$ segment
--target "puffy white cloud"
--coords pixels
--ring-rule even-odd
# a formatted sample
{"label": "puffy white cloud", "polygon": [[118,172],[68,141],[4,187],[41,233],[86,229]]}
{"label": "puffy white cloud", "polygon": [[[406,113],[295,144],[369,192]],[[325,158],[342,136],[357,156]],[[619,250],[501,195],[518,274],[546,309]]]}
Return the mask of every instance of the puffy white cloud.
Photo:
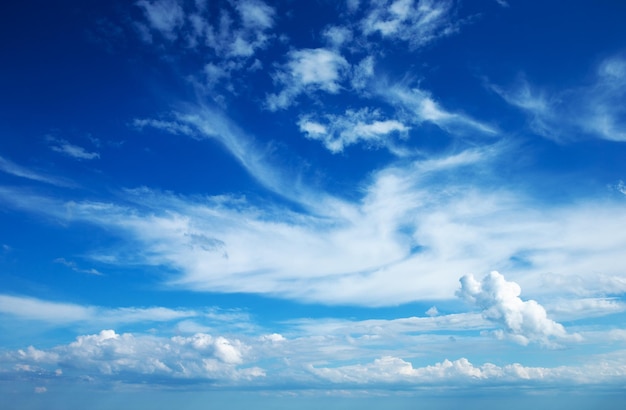
{"label": "puffy white cloud", "polygon": [[263,2],[259,0],[243,0],[236,3],[236,7],[241,17],[243,26],[246,27],[256,29],[269,29],[273,26],[275,13],[274,9]]}
{"label": "puffy white cloud", "polygon": [[250,380],[266,375],[260,367],[242,367],[248,347],[238,340],[226,338],[222,336],[214,337],[207,334],[198,334],[187,338],[178,336],[167,338],[127,333],[119,334],[112,330],[103,330],[96,334],[78,336],[75,341],[46,350],[39,350],[32,347],[5,355],[3,363],[19,367],[25,371],[36,368],[42,374],[53,374],[58,377],[84,375],[96,378],[108,378],[125,380],[131,383],[150,377],[156,377],[161,380],[185,379],[195,381],[211,381],[221,384],[229,384],[239,380]]}
{"label": "puffy white cloud", "polygon": [[535,385],[561,383],[571,383],[587,385],[606,385],[606,383],[622,383],[626,375],[626,368],[623,357],[611,358],[597,357],[598,361],[579,366],[541,367],[529,367],[516,363],[499,366],[491,363],[475,366],[466,357],[451,361],[447,359],[433,365],[415,368],[411,363],[394,356],[384,356],[369,363],[336,367],[319,367],[309,366],[308,370],[320,378],[339,384],[361,384],[365,385],[393,383],[448,385],[460,386],[458,384],[487,385],[529,383]]}
{"label": "puffy white cloud", "polygon": [[276,81],[284,88],[277,94],[270,94],[267,98],[267,105],[270,110],[284,109],[294,103],[293,99],[302,93],[321,90],[330,93],[337,93],[340,89],[340,84],[345,77],[350,66],[344,57],[332,50],[321,48],[296,50],[289,52],[287,56],[288,60],[284,67],[275,74]]}
{"label": "puffy white cloud", "polygon": [[458,295],[470,303],[480,308],[484,317],[502,327],[502,331],[496,331],[498,336],[504,335],[521,344],[525,345],[532,341],[537,341],[547,345],[551,344],[551,340],[563,340],[568,339],[568,334],[562,325],[548,318],[545,309],[534,300],[520,300],[521,288],[516,282],[507,281],[499,272],[493,271],[479,282],[471,275],[464,276],[460,279],[461,285]]}
{"label": "puffy white cloud", "polygon": [[371,146],[386,146],[393,151],[395,144],[391,138],[395,135],[405,138],[409,128],[402,123],[396,120],[381,119],[381,114],[377,111],[373,111],[366,108],[357,111],[348,110],[342,116],[329,114],[324,117],[323,123],[309,115],[301,116],[298,122],[301,132],[305,133],[307,138],[321,141],[327,149],[334,153],[342,152],[345,147],[362,142]]}

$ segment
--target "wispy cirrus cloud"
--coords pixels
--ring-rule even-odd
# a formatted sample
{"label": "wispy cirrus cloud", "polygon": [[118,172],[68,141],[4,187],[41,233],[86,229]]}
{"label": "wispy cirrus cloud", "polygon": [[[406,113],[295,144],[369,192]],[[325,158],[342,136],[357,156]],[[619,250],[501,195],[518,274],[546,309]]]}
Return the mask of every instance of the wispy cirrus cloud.
{"label": "wispy cirrus cloud", "polygon": [[[597,272],[623,281],[623,272],[614,263],[626,245],[626,233],[619,229],[624,215],[620,204],[590,200],[579,203],[538,207],[533,198],[501,188],[495,189],[475,184],[474,177],[484,177],[498,151],[490,146],[434,159],[413,161],[390,166],[373,173],[360,198],[348,201],[323,193],[296,194],[294,198],[307,207],[309,212],[296,212],[277,205],[260,208],[240,197],[187,198],[148,189],[126,190],[125,206],[109,202],[64,201],[9,188],[0,188],[0,198],[6,206],[59,218],[65,222],[80,221],[103,227],[124,239],[124,248],[110,263],[123,263],[132,248],[133,262],[153,266],[169,266],[176,274],[167,281],[172,286],[204,291],[249,292],[331,304],[387,305],[427,299],[451,299],[458,285],[457,278],[464,273],[484,271],[485,266],[506,270],[526,291],[539,297],[547,291],[557,295],[579,286],[573,278]],[[202,118],[197,120],[207,135],[221,138],[247,161],[254,152],[239,144],[247,142],[228,125]],[[547,274],[564,276],[562,282],[550,284],[539,280]],[[284,179],[276,179],[278,193],[290,186]],[[432,190],[443,179],[447,181],[445,190]],[[258,164],[274,172],[267,162],[259,160]]]}
{"label": "wispy cirrus cloud", "polygon": [[146,308],[110,308],[95,306],[87,306],[69,303],[49,301],[30,297],[0,294],[0,313],[27,320],[41,321],[54,324],[73,323],[95,323],[112,325],[114,324],[169,321],[202,316],[200,312],[189,310],[177,310],[160,307]]}
{"label": "wispy cirrus cloud", "polygon": [[15,163],[14,162],[0,156],[0,170],[8,174],[23,178],[58,186],[65,187],[74,187],[75,184],[64,179],[44,174],[33,170]]}
{"label": "wispy cirrus cloud", "polygon": [[442,105],[434,99],[432,95],[427,91],[416,88],[407,87],[402,84],[389,85],[381,81],[376,87],[376,91],[382,98],[405,114],[402,118],[411,123],[420,124],[424,122],[433,123],[445,131],[453,135],[462,136],[474,134],[489,136],[494,136],[498,134],[498,129],[492,125],[473,118],[467,114],[451,112],[442,107]]}
{"label": "wispy cirrus cloud", "polygon": [[85,269],[79,268],[75,261],[66,260],[65,258],[58,258],[54,260],[54,262],[59,263],[68,267],[74,271],[79,273],[83,273],[91,275],[102,276],[102,273],[97,270],[94,268],[89,269]]}
{"label": "wispy cirrus cloud", "polygon": [[592,82],[557,91],[548,90],[532,84],[525,78],[521,78],[515,86],[507,88],[492,84],[487,85],[510,104],[524,111],[529,117],[529,126],[532,131],[541,136],[558,141],[572,141],[584,135],[616,142],[626,141],[626,135],[623,131],[626,113],[621,102],[626,96],[626,60],[621,54],[604,60],[597,66],[595,76]]}
{"label": "wispy cirrus cloud", "polygon": [[100,158],[100,154],[97,152],[89,152],[83,147],[72,144],[65,140],[51,137],[46,138],[50,144],[50,148],[54,151],[73,158],[79,160],[91,160]]}

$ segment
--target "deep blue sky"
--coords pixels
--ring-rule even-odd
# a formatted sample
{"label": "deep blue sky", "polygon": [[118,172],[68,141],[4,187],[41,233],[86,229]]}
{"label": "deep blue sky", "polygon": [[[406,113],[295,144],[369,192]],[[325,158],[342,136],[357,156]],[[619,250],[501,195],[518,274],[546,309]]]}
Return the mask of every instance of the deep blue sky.
{"label": "deep blue sky", "polygon": [[553,407],[556,399],[571,395],[567,408],[617,407],[625,395],[626,369],[626,274],[623,254],[626,247],[626,43],[626,4],[614,1],[582,2],[378,0],[319,1],[204,0],[74,1],[5,3],[0,8],[0,388],[11,408],[80,408],[87,396],[97,398],[98,408],[133,408],[185,402],[190,409],[224,401],[234,408],[264,407],[411,408],[417,399],[431,408],[544,405]]}

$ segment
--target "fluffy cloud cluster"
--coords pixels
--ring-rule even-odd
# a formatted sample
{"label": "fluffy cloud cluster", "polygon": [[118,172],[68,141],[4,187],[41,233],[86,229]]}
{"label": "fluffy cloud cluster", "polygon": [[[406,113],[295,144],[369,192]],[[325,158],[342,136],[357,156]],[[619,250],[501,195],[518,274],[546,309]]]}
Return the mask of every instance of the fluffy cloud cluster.
{"label": "fluffy cloud cluster", "polygon": [[[571,383],[584,385],[622,383],[626,378],[626,357],[623,351],[591,357],[586,363],[575,366],[531,367],[516,363],[499,365],[487,363],[478,366],[463,358],[418,367],[390,352],[372,361],[371,356],[376,340],[360,339],[363,349],[355,349],[355,340],[325,336],[316,336],[288,339],[278,334],[265,334],[244,343],[237,339],[200,333],[189,336],[162,337],[143,334],[117,333],[111,329],[94,334],[79,336],[71,343],[43,350],[32,347],[9,352],[0,352],[0,376],[19,380],[28,380],[33,383],[46,383],[82,380],[92,382],[147,383],[157,386],[163,383],[170,385],[196,383],[208,383],[219,386],[257,386],[261,383],[287,382],[308,388],[332,384],[337,388],[348,388],[360,385],[381,385],[394,383],[397,387],[423,385],[456,386],[468,384],[492,386],[496,384],[518,384],[553,385],[557,383]],[[623,342],[624,334],[612,335]],[[354,363],[349,365],[333,365],[347,361]],[[423,350],[417,349],[416,354],[423,354]],[[258,367],[261,362],[266,368]]]}
{"label": "fluffy cloud cluster", "polygon": [[435,384],[452,384],[457,385],[466,383],[477,384],[487,382],[491,385],[502,383],[524,383],[569,382],[589,384],[599,384],[609,382],[619,382],[626,377],[626,367],[622,361],[616,362],[601,361],[586,366],[576,367],[565,366],[552,368],[538,367],[528,367],[517,363],[500,366],[490,363],[485,363],[480,366],[475,366],[465,358],[452,361],[447,360],[428,366],[415,368],[411,363],[393,356],[384,356],[369,363],[337,367],[319,367],[309,366],[308,370],[320,378],[336,383],[360,385],[364,384],[407,383],[424,385]]}
{"label": "fluffy cloud cluster", "polygon": [[284,67],[275,74],[275,81],[284,88],[277,94],[270,94],[267,98],[267,105],[270,110],[284,109],[293,104],[295,97],[304,92],[323,91],[329,93],[337,93],[340,89],[340,83],[345,77],[350,66],[344,57],[332,50],[321,48],[315,49],[306,49],[291,51],[287,56],[288,60]]}
{"label": "fluffy cloud cluster", "polygon": [[396,120],[382,119],[380,112],[365,108],[360,110],[347,110],[343,116],[333,115],[326,115],[323,120],[316,119],[309,116],[301,116],[298,125],[307,138],[321,141],[328,150],[334,153],[342,152],[347,146],[362,142],[370,146],[388,146],[393,151],[395,146],[391,136],[398,135],[405,138],[409,128],[402,123]]}
{"label": "fluffy cloud cluster", "polygon": [[520,297],[521,289],[517,283],[506,280],[500,273],[494,271],[487,275],[479,283],[472,274],[464,276],[460,279],[461,285],[458,295],[470,303],[482,309],[482,313],[485,318],[499,325],[502,329],[497,331],[496,335],[500,337],[508,337],[521,344],[525,345],[533,341],[549,344],[551,339],[562,340],[569,336],[562,325],[548,318],[545,309],[534,300],[523,301]]}
{"label": "fluffy cloud cluster", "polygon": [[221,3],[218,14],[211,10],[209,2],[205,1],[186,2],[178,0],[140,0],[136,4],[143,11],[144,19],[136,22],[135,26],[143,40],[149,43],[157,43],[163,40],[169,45],[174,44],[187,50],[194,50],[200,52],[205,65],[202,71],[204,78],[199,82],[211,88],[221,82],[229,79],[232,72],[244,69],[256,70],[262,66],[260,60],[253,58],[258,51],[267,47],[272,36],[270,30],[274,26],[275,10],[261,0],[239,0]]}
{"label": "fluffy cloud cluster", "polygon": [[227,384],[237,380],[250,380],[265,376],[265,372],[259,367],[245,367],[246,353],[250,348],[238,340],[200,333],[189,337],[176,336],[168,339],[154,336],[136,335],[129,333],[119,334],[112,330],[103,330],[97,334],[79,336],[73,343],[56,347],[46,351],[32,347],[5,355],[4,360],[5,364],[14,363],[14,369],[25,372],[38,372],[42,374],[71,375],[75,376],[125,378],[132,380],[152,378],[156,381],[163,380],[211,381],[220,384]]}

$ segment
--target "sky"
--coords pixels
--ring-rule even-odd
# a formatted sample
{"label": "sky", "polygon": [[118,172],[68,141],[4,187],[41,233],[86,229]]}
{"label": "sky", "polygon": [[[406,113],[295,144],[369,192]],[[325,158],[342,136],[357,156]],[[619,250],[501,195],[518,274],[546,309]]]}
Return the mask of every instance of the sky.
{"label": "sky", "polygon": [[341,409],[490,408],[619,408],[626,397],[626,27],[626,3],[616,1],[426,0],[237,0],[25,1],[0,4],[0,394],[5,409],[83,409],[87,400],[93,409],[318,408]]}

